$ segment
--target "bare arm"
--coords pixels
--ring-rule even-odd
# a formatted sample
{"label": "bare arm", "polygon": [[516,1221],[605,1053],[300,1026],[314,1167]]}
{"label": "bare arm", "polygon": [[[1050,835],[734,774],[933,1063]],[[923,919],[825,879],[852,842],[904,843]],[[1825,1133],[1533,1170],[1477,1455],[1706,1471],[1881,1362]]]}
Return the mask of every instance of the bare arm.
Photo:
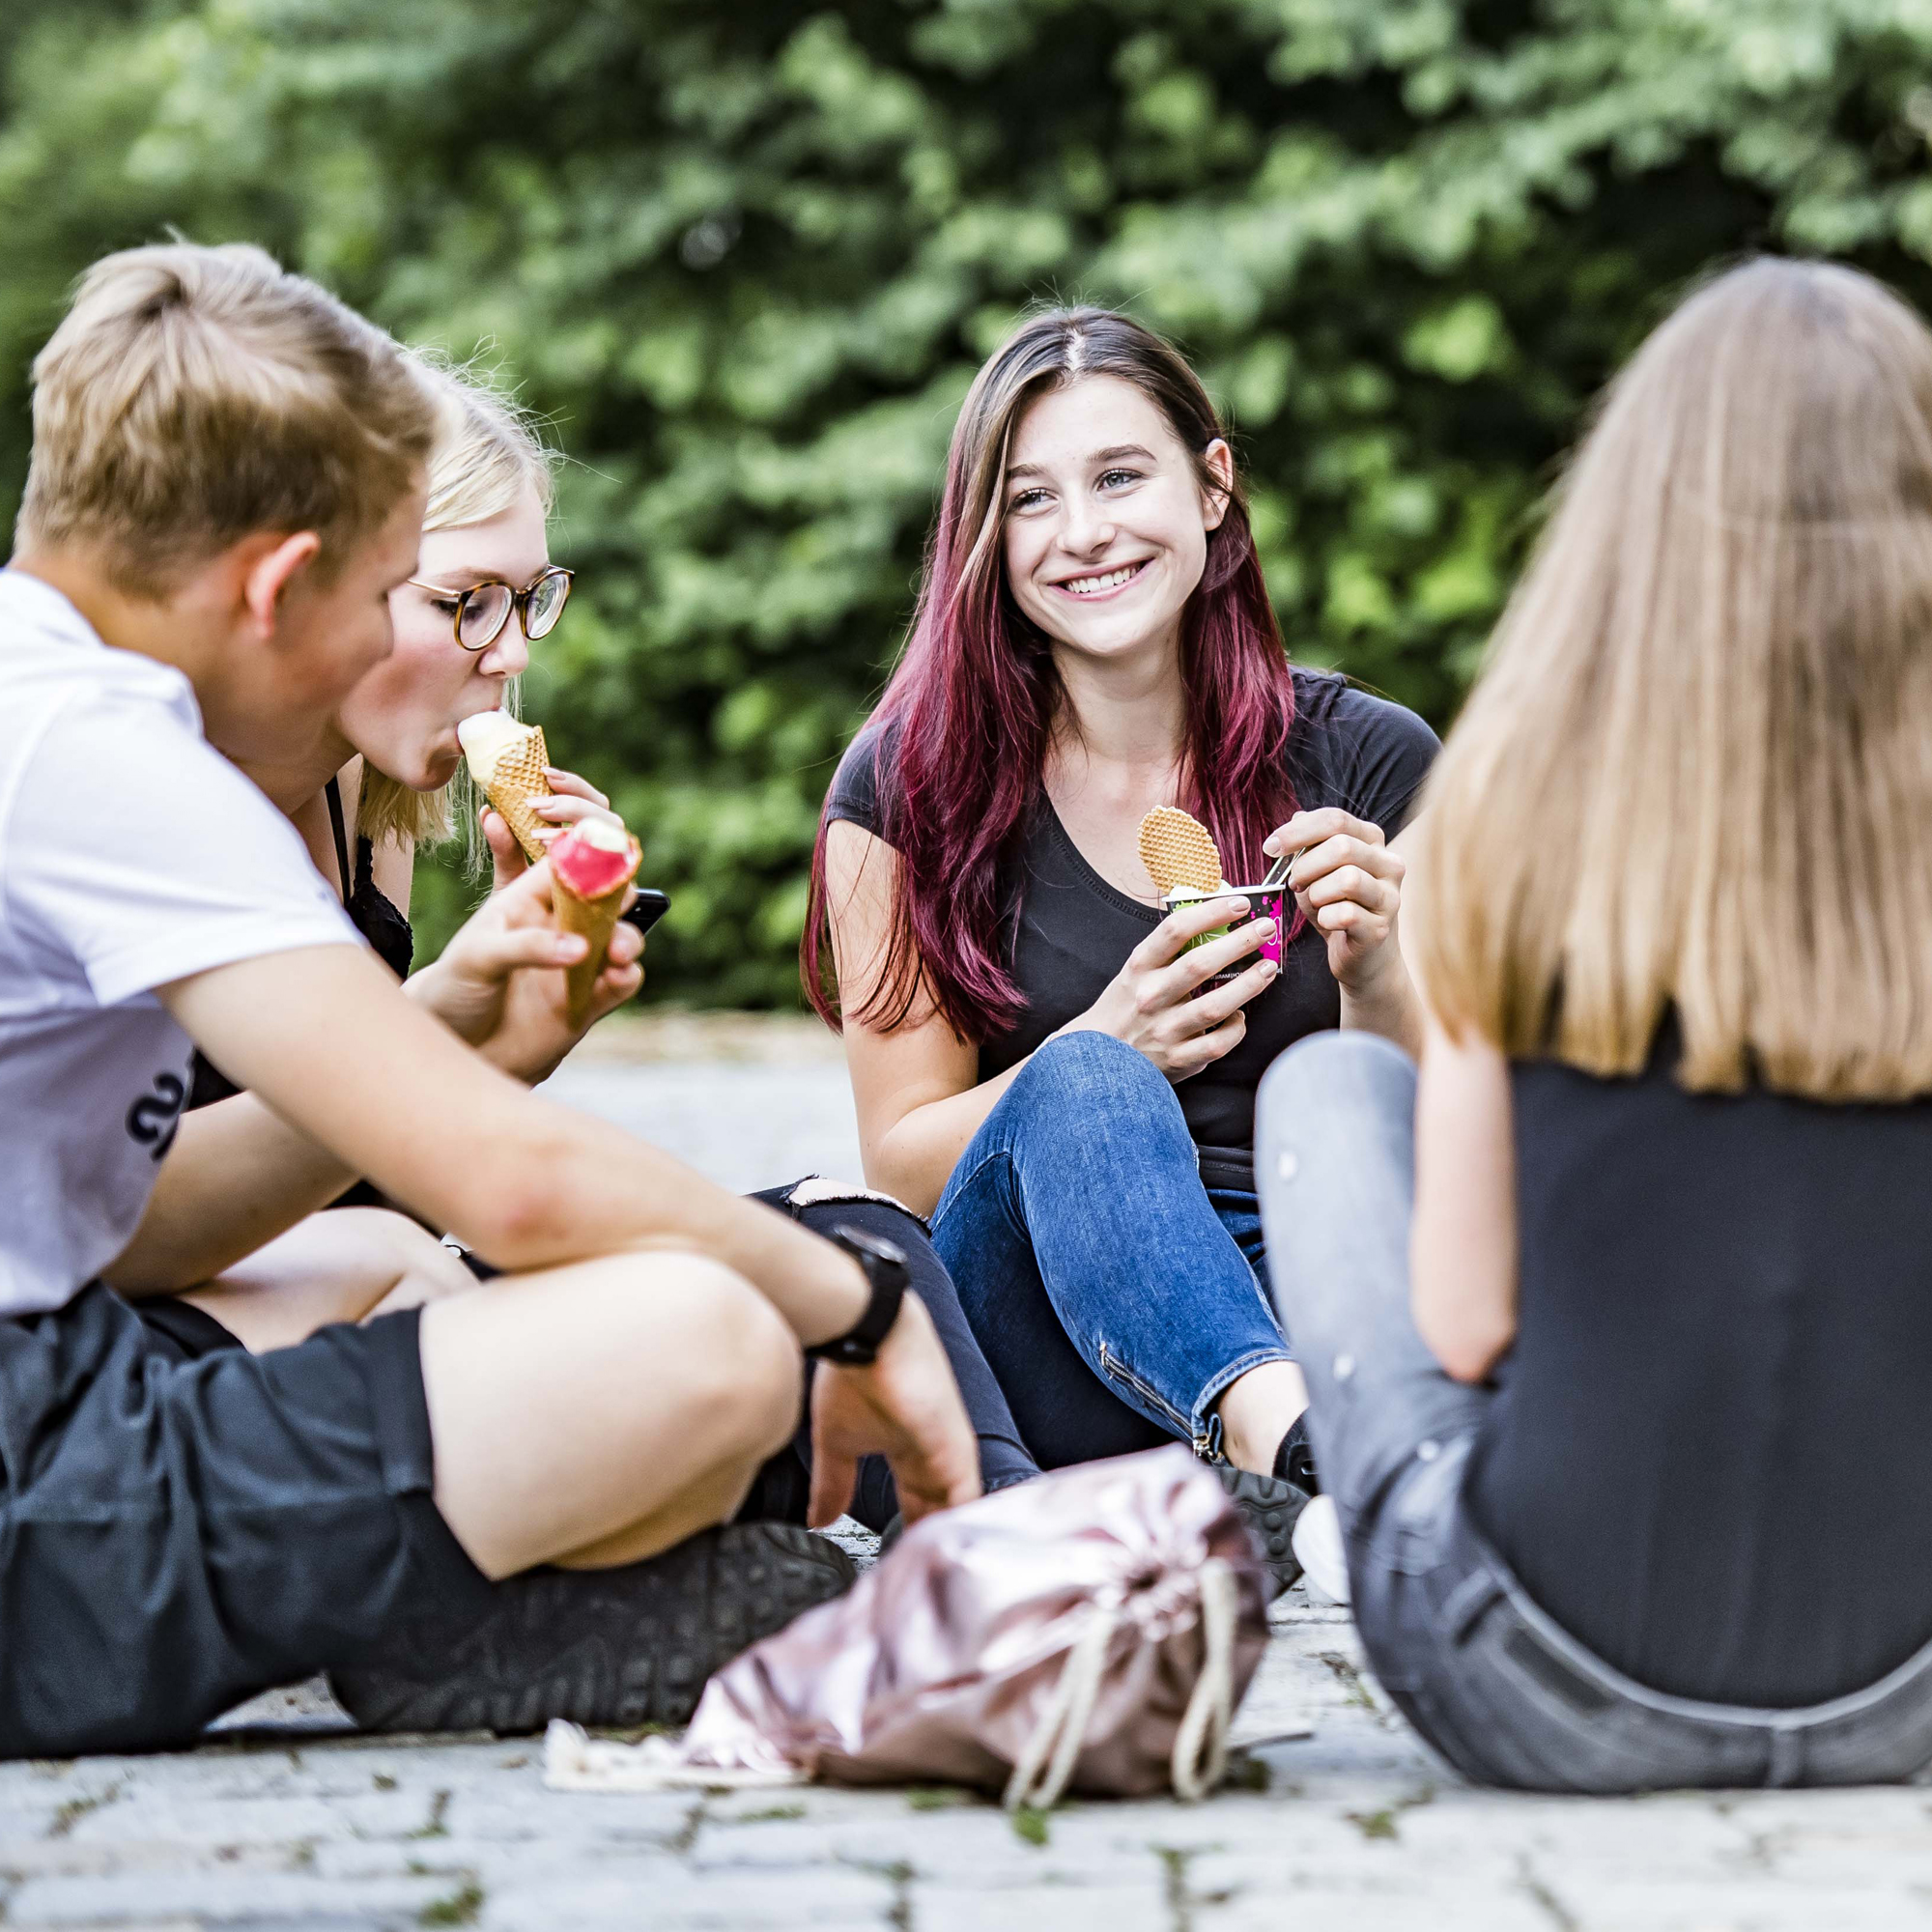
{"label": "bare arm", "polygon": [[1413,1057],[1419,1054],[1423,1030],[1420,1011],[1403,961],[1397,957],[1381,984],[1359,995],[1344,987],[1341,996],[1341,1027],[1378,1034],[1400,1045]]}
{"label": "bare arm", "polygon": [[893,848],[856,825],[838,820],[830,827],[827,843],[827,879],[835,959],[846,1018],[843,1037],[858,1121],[866,1179],[925,1215],[936,1206],[954,1164],[1019,1068],[976,1085],[978,1049],[956,1036],[921,990],[906,1021],[887,1034],[852,1017],[878,976],[898,887],[899,860]]}
{"label": "bare arm", "polygon": [[[844,1035],[867,1179],[923,1214],[931,1212],[966,1146],[1027,1062],[976,1085],[978,1052],[936,1012],[922,984],[906,1021],[886,1033],[847,1016]],[[1242,923],[1224,938],[1182,954],[1185,940],[1229,923],[1229,900],[1184,906],[1166,920],[1136,949],[1092,1009],[1059,1031],[1103,1031],[1140,1050],[1171,1079],[1182,1080],[1233,1049],[1245,1035],[1244,1006],[1276,976],[1271,962],[1256,962],[1228,986],[1199,992],[1205,980],[1252,952],[1264,937],[1264,922]],[[827,834],[827,880],[834,952],[842,1003],[849,1016],[863,1008],[885,956],[899,876],[899,857],[891,847],[854,824],[838,820]]]}
{"label": "bare arm", "polygon": [[357,1178],[347,1166],[246,1093],[183,1116],[145,1213],[128,1248],[103,1274],[108,1284],[128,1298],[177,1293],[206,1283],[332,1200]]}
{"label": "bare arm", "polygon": [[[867,1305],[865,1282],[853,1261],[781,1216],[726,1193],[668,1154],[608,1124],[544,1101],[491,1066],[402,994],[379,964],[354,948],[330,946],[262,956],[160,988],[163,1002],[209,1054],[290,1126],[502,1267],[534,1268],[624,1250],[679,1249],[704,1254],[731,1267],[764,1293],[807,1346],[845,1331]],[[218,1208],[223,1177],[208,1171],[209,1142],[199,1138],[177,1146],[169,1159],[187,1163],[178,1182]],[[232,1239],[231,1219],[247,1211],[231,1204],[210,1241]]]}
{"label": "bare arm", "polygon": [[[1360,986],[1341,985],[1341,1023],[1344,1028],[1367,1030],[1390,1038],[1419,1061],[1424,1040],[1424,1017],[1420,1001],[1401,948],[1398,911],[1389,915],[1389,936],[1377,971],[1366,977]],[[1388,847],[1389,856],[1406,868],[1408,855],[1406,829]],[[1394,878],[1398,891],[1404,874],[1399,870]]]}
{"label": "bare arm", "polygon": [[1498,1049],[1473,1035],[1457,1041],[1428,1015],[1418,1083],[1416,1124],[1416,1197],[1411,1237],[1412,1310],[1418,1332],[1451,1376],[1467,1383],[1483,1380],[1514,1340],[1517,1324],[1518,1256],[1512,1109],[1507,1062]]}
{"label": "bare arm", "polygon": [[[128,1295],[177,1292],[207,1282],[340,1194],[358,1175],[248,1094],[185,1116],[139,1228],[106,1278]],[[408,981],[404,992],[502,1069],[526,1082],[544,1077],[594,1021],[638,991],[642,936],[620,924],[587,1014],[579,1021],[569,1013],[559,962],[582,952],[582,940],[552,928],[547,869],[526,872],[470,918],[436,963]]]}

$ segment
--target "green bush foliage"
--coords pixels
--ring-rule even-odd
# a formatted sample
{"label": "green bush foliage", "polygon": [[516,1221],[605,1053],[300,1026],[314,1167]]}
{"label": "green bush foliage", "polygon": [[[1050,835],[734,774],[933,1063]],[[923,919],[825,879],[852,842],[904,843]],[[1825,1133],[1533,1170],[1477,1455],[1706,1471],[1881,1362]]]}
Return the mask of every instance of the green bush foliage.
{"label": "green bush foliage", "polygon": [[[527,683],[557,755],[606,786],[645,841],[645,874],[677,901],[652,951],[653,988],[706,1003],[789,1005],[815,811],[837,756],[879,688],[902,636],[952,416],[974,366],[1030,303],[1073,297],[1125,304],[1185,344],[1236,423],[1272,589],[1294,654],[1336,665],[1446,723],[1520,557],[1535,503],[1593,390],[1689,277],[1757,246],[1842,255],[1924,297],[1932,246],[1932,6],[1925,0],[11,0],[1,14],[0,499],[16,491],[25,459],[24,369],[73,274],[98,252],[162,233],[260,240],[405,336],[499,361],[571,454],[555,549],[581,572],[581,596]],[[469,890],[450,870],[425,880],[420,910],[435,944]]]}

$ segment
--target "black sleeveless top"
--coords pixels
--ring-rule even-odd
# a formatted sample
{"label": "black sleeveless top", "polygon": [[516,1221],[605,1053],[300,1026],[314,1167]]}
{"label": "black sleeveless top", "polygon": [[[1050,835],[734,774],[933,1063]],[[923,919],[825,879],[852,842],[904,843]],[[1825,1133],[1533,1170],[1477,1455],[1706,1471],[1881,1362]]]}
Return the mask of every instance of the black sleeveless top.
{"label": "black sleeveless top", "polygon": [[1604,1081],[1551,1061],[1512,1065],[1520,1251],[1519,1335],[1474,1450],[1466,1493],[1473,1517],[1543,1608],[1604,1661],[1657,1690],[1726,1703],[1790,1709],[1868,1686],[1932,1637],[1932,1103],[1831,1105],[1753,1090],[1735,1096],[1686,1094],[1671,1077],[1681,1048],[1670,1024],[1641,1077]]}
{"label": "black sleeveless top", "polygon": [[[1043,793],[1037,801],[1000,882],[1010,910],[1004,962],[1029,1001],[1016,1027],[980,1044],[977,1078],[983,1083],[1029,1056],[1054,1032],[1089,1009],[1164,915],[1110,885],[1086,862]],[[1431,727],[1413,712],[1359,690],[1339,675],[1296,668],[1288,775],[1296,804],[1303,810],[1334,806],[1378,826],[1391,840],[1404,826],[1439,745]],[[1193,1141],[1217,1167],[1216,1183],[1250,1188],[1255,1090],[1273,1058],[1303,1035],[1340,1025],[1340,996],[1320,933],[1306,925],[1286,950],[1281,976],[1247,1007],[1248,1030],[1239,1046],[1176,1088]],[[875,724],[862,732],[841,762],[827,801],[826,814],[881,834],[874,755],[883,739],[889,762],[892,736]]]}
{"label": "black sleeveless top", "polygon": [[[332,777],[326,787],[340,878],[349,886],[344,907],[354,924],[399,980],[408,977],[412,958],[413,939],[411,922],[378,888],[373,877],[373,844],[367,837],[358,837],[355,869],[350,864],[344,813],[338,781]],[[193,1053],[191,1085],[186,1110],[193,1110],[233,1096],[241,1091],[198,1050]],[[363,1180],[338,1199],[332,1206],[387,1206],[380,1192]]]}

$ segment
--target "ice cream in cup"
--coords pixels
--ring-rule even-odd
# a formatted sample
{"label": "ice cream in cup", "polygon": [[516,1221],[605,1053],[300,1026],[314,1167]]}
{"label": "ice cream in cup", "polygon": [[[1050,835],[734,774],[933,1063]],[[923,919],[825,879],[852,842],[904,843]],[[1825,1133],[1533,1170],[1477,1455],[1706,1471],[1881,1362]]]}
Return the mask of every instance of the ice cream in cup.
{"label": "ice cream in cup", "polygon": [[[1285,885],[1222,885],[1210,893],[1190,887],[1177,887],[1164,895],[1162,902],[1165,913],[1206,899],[1245,898],[1251,907],[1246,920],[1272,919],[1275,929],[1256,950],[1205,982],[1203,987],[1226,985],[1261,959],[1272,960],[1278,967],[1282,961]],[[1211,929],[1185,943],[1182,953],[1225,937],[1234,927],[1232,923]]]}
{"label": "ice cream in cup", "polygon": [[[1272,918],[1276,930],[1253,952],[1207,981],[1207,985],[1225,985],[1262,958],[1281,964],[1282,916],[1285,887],[1274,883],[1247,886],[1225,883],[1220,851],[1208,829],[1179,808],[1161,806],[1144,815],[1138,835],[1139,851],[1151,878],[1161,891],[1164,912],[1210,898],[1245,897],[1250,905],[1250,919]],[[1182,947],[1183,952],[1226,936],[1233,925],[1224,924],[1197,936]]]}

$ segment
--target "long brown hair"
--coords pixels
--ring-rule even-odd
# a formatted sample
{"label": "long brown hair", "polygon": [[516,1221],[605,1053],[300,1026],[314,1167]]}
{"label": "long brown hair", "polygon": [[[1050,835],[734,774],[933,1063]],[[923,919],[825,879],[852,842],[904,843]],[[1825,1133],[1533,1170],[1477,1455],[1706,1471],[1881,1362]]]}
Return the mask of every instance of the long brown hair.
{"label": "long brown hair", "polygon": [[1680,1017],[1686,1087],[1733,1092],[1754,1076],[1776,1090],[1830,1099],[1895,1098],[1932,1091],[1932,331],[1870,277],[1837,267],[1765,258],[1735,270],[1691,296],[1649,339],[1611,388],[1427,790],[1407,929],[1434,1009],[1456,1034],[1471,1028],[1515,1057],[1548,1053],[1605,1076],[1639,1069],[1667,1008]]}
{"label": "long brown hair", "polygon": [[1124,314],[1084,306],[1044,312],[1022,324],[979,372],[955,425],[919,606],[906,652],[876,712],[875,774],[882,841],[898,856],[893,921],[881,959],[847,967],[852,989],[826,985],[826,821],[820,820],[802,950],[804,982],[817,1011],[838,1027],[843,989],[853,1017],[883,1032],[902,1024],[926,997],[961,1038],[980,1042],[1014,1025],[1027,1004],[1001,958],[1016,911],[1001,876],[1043,787],[1042,771],[1063,694],[1050,641],[1022,612],[1007,585],[1000,537],[1009,449],[1019,419],[1039,396],[1094,374],[1130,382],[1158,408],[1191,459],[1198,488],[1227,503],[1220,525],[1208,534],[1203,577],[1183,610],[1180,639],[1187,732],[1179,801],[1208,824],[1235,878],[1256,875],[1262,839],[1294,810],[1285,755],[1293,718],[1293,675],[1262,574],[1242,492],[1220,483],[1206,454],[1226,434],[1204,386],[1178,349]]}

